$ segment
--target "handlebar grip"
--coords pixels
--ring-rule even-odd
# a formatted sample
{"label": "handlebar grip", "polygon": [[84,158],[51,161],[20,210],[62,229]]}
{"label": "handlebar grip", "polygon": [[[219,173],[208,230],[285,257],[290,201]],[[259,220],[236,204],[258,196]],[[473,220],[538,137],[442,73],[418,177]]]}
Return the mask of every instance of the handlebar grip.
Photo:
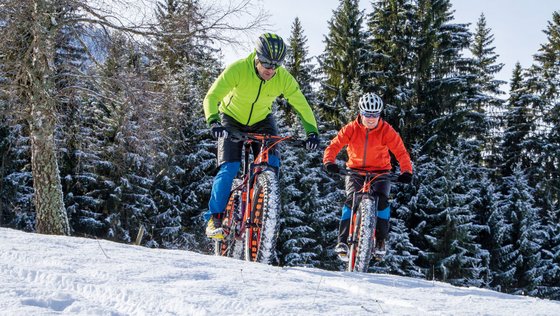
{"label": "handlebar grip", "polygon": [[228,129],[228,135],[226,139],[233,142],[242,142],[248,140],[248,137],[245,135],[241,133],[230,131]]}

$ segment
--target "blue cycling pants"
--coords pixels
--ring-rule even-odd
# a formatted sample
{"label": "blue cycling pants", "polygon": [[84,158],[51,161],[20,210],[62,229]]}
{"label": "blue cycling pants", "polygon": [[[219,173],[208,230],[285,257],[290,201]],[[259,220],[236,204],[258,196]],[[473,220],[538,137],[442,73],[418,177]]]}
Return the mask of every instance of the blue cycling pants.
{"label": "blue cycling pants", "polygon": [[[377,217],[380,219],[389,220],[390,218],[390,206],[388,206],[384,209],[380,210],[377,211]],[[351,215],[351,208],[346,205],[344,205],[342,209],[342,214],[340,219],[342,220],[346,220],[350,219]]]}
{"label": "blue cycling pants", "polygon": [[[223,213],[227,204],[233,181],[240,167],[240,161],[234,161],[232,162],[225,162],[221,164],[220,169],[214,180],[212,187],[210,199],[208,205],[208,210],[203,215],[205,221],[209,220],[212,214],[216,214]],[[280,161],[278,157],[274,155],[269,155],[269,163],[272,167],[279,168],[280,164]]]}

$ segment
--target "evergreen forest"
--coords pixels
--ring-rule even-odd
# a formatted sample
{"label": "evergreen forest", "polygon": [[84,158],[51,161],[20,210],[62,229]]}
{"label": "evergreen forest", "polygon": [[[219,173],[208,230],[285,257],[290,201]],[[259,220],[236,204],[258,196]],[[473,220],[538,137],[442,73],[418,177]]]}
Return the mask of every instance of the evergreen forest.
{"label": "evergreen forest", "polygon": [[[339,270],[343,267],[333,251],[344,194],[344,179],[322,170],[322,152],[341,127],[356,118],[358,97],[367,91],[379,94],[386,104],[382,117],[400,133],[414,163],[413,183],[393,185],[391,228],[386,259],[370,267],[371,271],[449,282],[455,285],[482,287],[504,292],[560,300],[560,11],[552,12],[544,32],[546,36],[529,67],[515,66],[508,83],[495,78],[503,66],[493,44],[494,37],[483,14],[471,24],[454,21],[451,0],[374,0],[367,13],[359,8],[359,0],[342,0],[324,23],[329,23],[322,55],[310,57],[305,26],[294,16],[290,34],[280,34],[290,47],[284,67],[297,79],[318,120],[321,142],[320,150],[312,151],[283,145],[280,177],[282,217],[275,264]],[[32,232],[68,235],[134,243],[140,229],[146,231],[138,242],[143,246],[211,253],[213,247],[204,233],[202,214],[206,210],[216,166],[216,141],[209,133],[201,106],[207,90],[224,68],[220,47],[232,41],[222,31],[237,28],[220,20],[220,9],[198,0],[154,0],[153,22],[134,27],[125,26],[104,7],[87,0],[1,0],[0,11],[0,226]],[[279,97],[273,106],[281,133],[305,137],[301,123],[287,101]],[[340,153],[338,164],[344,164],[346,154]]]}

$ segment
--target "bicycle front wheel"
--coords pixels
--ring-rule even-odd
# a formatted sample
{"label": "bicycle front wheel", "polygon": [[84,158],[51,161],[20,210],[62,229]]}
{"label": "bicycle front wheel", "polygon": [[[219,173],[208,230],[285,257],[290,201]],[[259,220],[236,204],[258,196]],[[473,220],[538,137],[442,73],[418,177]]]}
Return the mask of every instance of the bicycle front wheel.
{"label": "bicycle front wheel", "polygon": [[266,170],[256,176],[251,194],[251,211],[245,235],[245,259],[248,261],[254,261],[269,264],[275,256],[275,249],[279,223],[280,205],[280,201],[278,181],[275,172],[271,170]]}
{"label": "bicycle front wheel", "polygon": [[377,199],[363,198],[358,205],[358,215],[360,216],[356,235],[358,238],[357,242],[352,245],[350,253],[351,257],[349,263],[349,271],[362,272],[367,272],[372,255],[375,243],[375,231],[377,219]]}

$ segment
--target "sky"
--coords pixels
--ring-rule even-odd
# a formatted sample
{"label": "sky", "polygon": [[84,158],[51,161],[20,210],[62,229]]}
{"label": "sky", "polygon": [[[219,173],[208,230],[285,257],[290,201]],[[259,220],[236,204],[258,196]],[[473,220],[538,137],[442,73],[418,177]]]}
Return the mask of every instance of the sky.
{"label": "sky", "polygon": [[[556,0],[451,0],[454,9],[455,23],[471,23],[471,31],[474,31],[481,13],[485,14],[488,26],[492,31],[495,38],[494,45],[500,57],[499,62],[506,64],[496,78],[509,82],[515,63],[519,61],[522,67],[529,67],[532,63],[532,57],[546,40],[546,35],[541,31],[547,28],[547,21],[551,20],[553,12],[560,10],[560,1]],[[311,56],[316,56],[323,52],[324,46],[323,40],[328,31],[328,22],[332,16],[332,11],[336,9],[340,0],[257,0],[270,14],[271,28],[263,31],[274,31],[286,39],[290,36],[292,23],[297,15],[301,21],[304,32],[308,39],[309,51]],[[247,55],[252,43],[250,43],[246,49],[224,50],[226,64]],[[370,0],[360,0],[360,7],[368,13],[372,11]]]}
{"label": "sky", "polygon": [[552,301],[522,296],[515,296],[477,288],[455,287],[445,283],[381,274],[326,271],[314,268],[292,267],[284,268],[179,250],[152,249],[100,240],[72,237],[39,235],[0,227],[0,316],[39,315],[265,315],[455,315],[560,315],[560,301]]}

